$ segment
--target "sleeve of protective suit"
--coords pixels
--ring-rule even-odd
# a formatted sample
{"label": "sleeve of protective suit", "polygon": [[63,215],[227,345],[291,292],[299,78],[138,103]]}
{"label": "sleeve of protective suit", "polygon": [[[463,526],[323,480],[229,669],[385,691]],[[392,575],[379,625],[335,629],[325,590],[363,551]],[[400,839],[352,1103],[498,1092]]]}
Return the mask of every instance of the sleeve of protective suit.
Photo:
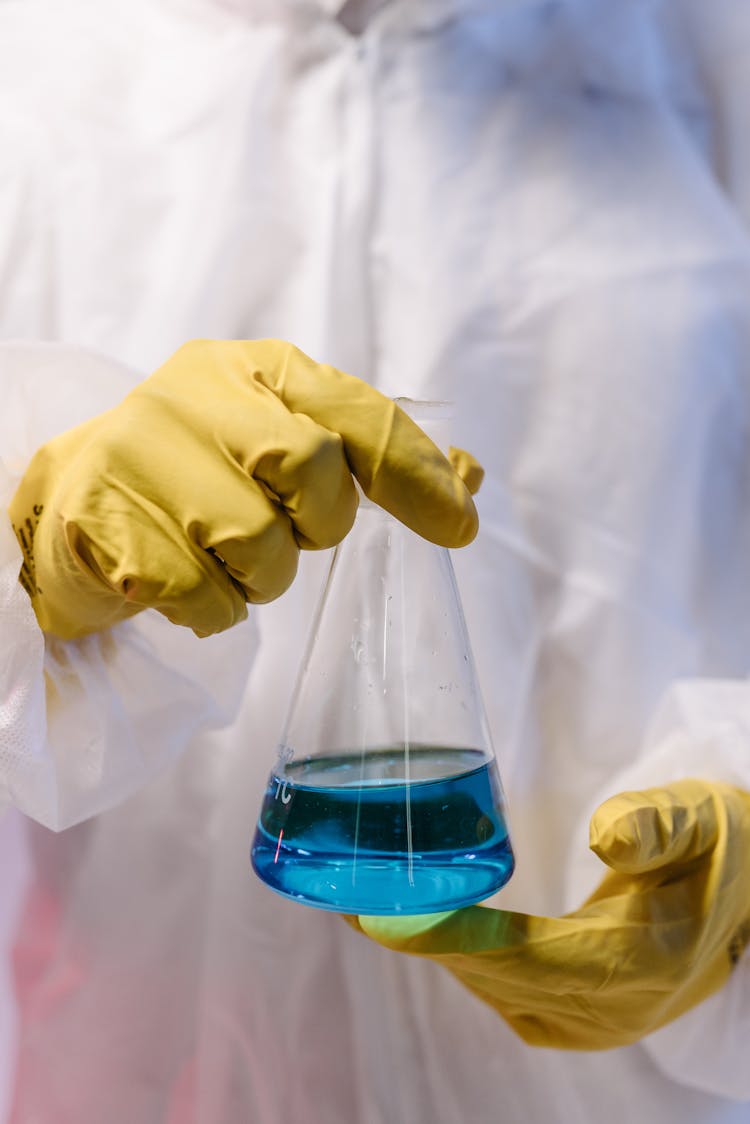
{"label": "sleeve of protective suit", "polygon": [[[0,385],[4,394],[0,422],[0,809],[11,804],[52,830],[60,830],[116,804],[145,783],[186,747],[198,732],[228,723],[237,709],[255,649],[255,632],[250,620],[224,634],[199,641],[189,630],[175,629],[156,614],[144,614],[107,631],[72,642],[43,636],[18,576],[22,558],[7,513],[7,505],[34,451],[51,437],[114,405],[141,378],[112,361],[62,344],[0,343]],[[201,668],[220,660],[222,669],[220,696],[203,685]]]}
{"label": "sleeve of protective suit", "polygon": [[[659,704],[639,755],[627,771],[611,778],[601,800],[617,792],[640,790],[691,777],[729,783],[750,792],[750,681],[686,680],[674,684]],[[736,1100],[750,1100],[750,1069],[747,1064],[747,1044],[750,1039],[750,945],[737,951],[738,959],[729,980],[720,990],[672,1022],[641,1040],[641,1044],[658,1067],[674,1080],[697,1089]],[[594,887],[601,874],[601,864],[587,848],[588,819],[571,851],[578,857],[569,873],[566,904],[573,909]]]}

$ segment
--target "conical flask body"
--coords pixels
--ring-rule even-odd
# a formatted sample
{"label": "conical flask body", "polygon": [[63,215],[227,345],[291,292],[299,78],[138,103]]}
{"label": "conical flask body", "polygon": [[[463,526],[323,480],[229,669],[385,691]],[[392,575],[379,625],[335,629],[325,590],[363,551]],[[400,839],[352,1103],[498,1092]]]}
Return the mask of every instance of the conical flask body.
{"label": "conical flask body", "polygon": [[353,530],[335,552],[303,662],[276,761],[265,793],[252,850],[253,869],[270,887],[287,896],[323,909],[374,914],[420,913],[452,909],[488,897],[507,881],[514,869],[503,792],[490,740],[449,553],[422,539],[375,505],[363,500]]}

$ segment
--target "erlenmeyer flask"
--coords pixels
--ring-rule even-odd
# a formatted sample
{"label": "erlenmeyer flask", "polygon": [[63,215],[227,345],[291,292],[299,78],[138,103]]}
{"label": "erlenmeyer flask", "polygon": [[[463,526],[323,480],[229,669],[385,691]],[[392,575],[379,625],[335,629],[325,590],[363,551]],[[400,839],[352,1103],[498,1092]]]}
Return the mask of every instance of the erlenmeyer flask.
{"label": "erlenmeyer flask", "polygon": [[[336,549],[315,619],[275,763],[264,797],[252,849],[252,864],[259,877],[280,894],[319,908],[362,914],[419,913],[446,910],[481,900],[499,889],[512,875],[513,865],[503,794],[480,695],[449,553],[420,537],[363,497],[352,532]],[[413,403],[409,412],[429,433],[430,408]]]}

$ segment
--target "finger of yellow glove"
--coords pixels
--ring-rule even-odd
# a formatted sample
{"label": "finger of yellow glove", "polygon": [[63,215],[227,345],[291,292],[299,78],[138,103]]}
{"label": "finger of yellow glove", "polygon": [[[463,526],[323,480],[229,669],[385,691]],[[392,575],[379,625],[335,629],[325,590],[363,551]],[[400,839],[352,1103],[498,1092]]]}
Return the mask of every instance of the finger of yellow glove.
{"label": "finger of yellow glove", "polygon": [[590,824],[590,846],[594,853],[612,868],[625,873],[642,873],[673,863],[686,863],[707,852],[715,845],[717,837],[717,808],[712,787],[699,780],[687,779],[666,787],[619,794],[607,800],[595,811]]}
{"label": "finger of yellow glove", "polygon": [[[222,476],[221,494],[201,521],[197,517],[188,527],[189,541],[199,548],[210,553],[222,563],[227,573],[241,587],[247,601],[256,604],[267,603],[282,595],[291,584],[297,572],[299,550],[289,517],[263,490],[257,483],[225,472]],[[188,598],[185,602],[186,621],[190,619],[191,605]]]}
{"label": "finger of yellow glove", "polygon": [[[164,582],[160,583],[161,588],[148,591],[141,582],[137,587],[143,600],[138,602],[139,608],[154,608],[174,624],[190,627],[198,637],[206,637],[228,629],[247,617],[246,599],[242,591],[235,586],[222,563],[207,556],[207,561],[183,549],[175,548],[173,555],[173,563],[171,588],[164,588]],[[160,543],[162,561],[168,561],[167,554]]]}
{"label": "finger of yellow glove", "polygon": [[552,1035],[557,1045],[591,1049],[637,1039],[650,1017],[644,1006],[646,999],[658,1010],[671,1000],[685,971],[685,959],[675,951],[663,932],[652,941],[649,924],[633,924],[617,904],[609,913],[574,914],[553,918],[501,911],[479,906],[459,910],[454,913],[407,919],[359,917],[361,931],[389,949],[431,959],[453,972],[471,990],[505,1017],[520,1019],[517,1029],[529,1041],[543,1042]]}
{"label": "finger of yellow glove", "polygon": [[[53,593],[40,599],[37,611],[43,628],[49,615],[51,632],[64,638],[72,638],[106,624],[109,611],[118,620],[147,607],[155,608],[174,623],[189,626],[200,636],[207,636],[230,627],[247,617],[245,597],[228,574],[223,564],[208,553],[194,548],[175,527],[171,535],[163,533],[164,528],[139,528],[135,535],[130,532],[127,553],[117,554],[116,535],[109,534],[105,547],[89,536],[95,529],[87,519],[88,527],[69,524],[66,535],[69,544],[68,559],[63,558],[57,544],[52,543],[50,557],[57,556],[60,569],[69,568],[68,579],[64,587],[70,604],[66,606]],[[92,588],[89,580],[80,578],[84,565],[90,573],[102,575],[100,585]],[[78,602],[74,593],[79,579],[86,582],[85,601]],[[82,603],[96,619],[92,620],[80,611]]]}
{"label": "finger of yellow glove", "polygon": [[457,447],[451,446],[448,452],[448,458],[452,466],[461,478],[472,496],[478,492],[484,479],[485,471],[482,465],[467,451]]}
{"label": "finger of yellow glove", "polygon": [[[219,403],[213,405],[214,419],[227,460],[238,464],[249,479],[261,483],[272,501],[291,519],[295,537],[299,546],[306,549],[324,549],[338,544],[351,529],[358,505],[357,495],[340,435],[325,428],[304,414],[291,412],[274,392],[259,382],[228,400],[224,411]],[[196,391],[195,400],[200,402],[200,394]]]}
{"label": "finger of yellow glove", "polygon": [[479,521],[469,490],[437,447],[396,404],[362,381],[327,365],[319,364],[288,343],[276,340],[254,341],[195,341],[187,346],[190,366],[200,364],[202,351],[205,364],[243,372],[245,377],[269,387],[293,413],[305,414],[329,431],[341,435],[348,464],[367,496],[422,536],[445,547],[461,547],[474,539]]}
{"label": "finger of yellow glove", "polygon": [[[436,931],[454,917],[458,911],[453,911],[426,914],[401,916],[358,916],[357,921],[359,930],[385,946],[395,950],[417,952],[424,948],[432,948]],[[444,935],[446,931],[444,927],[440,932]]]}
{"label": "finger of yellow glove", "polygon": [[453,911],[400,917],[386,916],[362,916],[358,918],[361,930],[367,935],[389,948],[431,958],[460,955],[474,955],[484,951],[501,949],[524,939],[531,919],[525,915],[479,906],[472,906]]}
{"label": "finger of yellow glove", "polygon": [[259,464],[255,472],[256,478],[263,480],[280,502],[292,522],[297,543],[303,549],[324,549],[337,545],[352,528],[358,505],[357,493],[345,456],[341,439],[303,415],[290,415],[294,420],[297,430],[293,457],[270,458],[271,464]]}
{"label": "finger of yellow glove", "polygon": [[[454,970],[471,973],[475,979],[485,978],[487,988],[499,989],[507,996],[521,994],[530,997],[538,993],[570,994],[601,990],[616,970],[640,983],[652,973],[655,983],[672,963],[678,972],[685,968],[674,955],[679,939],[672,946],[662,925],[657,943],[651,944],[651,926],[659,924],[647,911],[633,919],[628,895],[608,902],[606,909],[583,909],[562,917],[548,917],[474,906],[447,913],[404,918],[359,916],[360,930],[389,949],[438,960]],[[682,941],[684,909],[674,924]],[[644,964],[638,964],[643,947],[647,950]],[[664,987],[672,986],[671,967]]]}
{"label": "finger of yellow glove", "polygon": [[[276,599],[289,587],[296,573],[299,553],[288,516],[265,494],[261,486],[213,460],[210,464],[212,485],[209,503],[205,502],[205,480],[199,457],[194,468],[203,488],[196,484],[191,500],[191,473],[182,473],[174,491],[181,494],[177,504],[180,519],[168,517],[160,500],[147,504],[140,492],[129,506],[123,505],[124,519],[107,519],[106,531],[95,554],[96,571],[131,604],[158,610],[174,623],[192,628],[201,637],[224,630],[246,616],[245,601],[260,604]],[[94,541],[96,530],[88,513],[82,522],[89,530],[89,543]],[[80,544],[71,543],[78,558],[87,558]],[[111,511],[114,484],[105,497]],[[90,502],[81,508],[90,513],[97,506]]]}

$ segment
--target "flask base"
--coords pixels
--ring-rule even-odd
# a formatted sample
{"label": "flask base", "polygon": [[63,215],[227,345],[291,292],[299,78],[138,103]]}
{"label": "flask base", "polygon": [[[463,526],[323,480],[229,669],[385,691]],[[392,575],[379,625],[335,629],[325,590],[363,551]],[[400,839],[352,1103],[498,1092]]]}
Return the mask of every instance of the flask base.
{"label": "flask base", "polygon": [[410,871],[407,862],[364,860],[353,864],[320,856],[298,859],[283,866],[280,877],[275,877],[255,848],[253,854],[253,865],[256,872],[269,887],[289,899],[324,910],[367,915],[406,915],[447,911],[476,903],[492,895],[508,881],[514,868],[511,847],[498,848],[491,863],[453,855],[440,859],[419,857]]}

